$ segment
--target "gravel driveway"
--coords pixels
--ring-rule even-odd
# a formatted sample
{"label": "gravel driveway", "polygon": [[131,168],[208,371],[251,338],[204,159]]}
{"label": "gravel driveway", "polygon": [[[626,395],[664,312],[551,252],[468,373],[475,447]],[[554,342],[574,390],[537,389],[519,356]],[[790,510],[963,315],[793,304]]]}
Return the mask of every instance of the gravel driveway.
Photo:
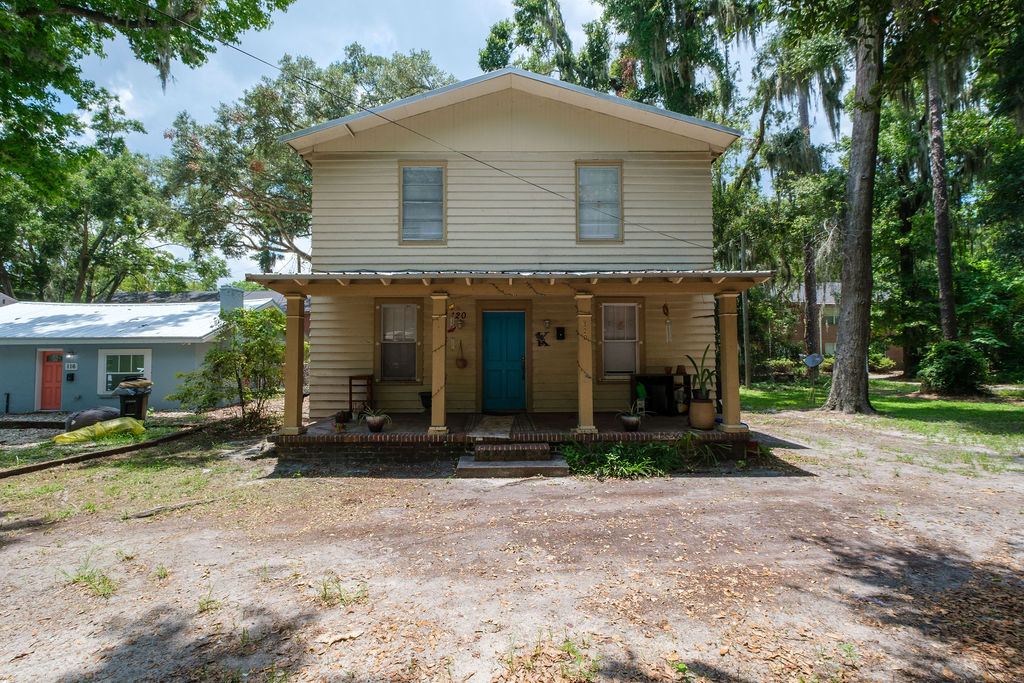
{"label": "gravel driveway", "polygon": [[[258,441],[219,443],[161,453],[157,464],[142,455],[28,475],[0,486],[0,680],[471,680],[724,680],[1024,680],[1024,487],[1019,456],[1007,456],[994,471],[950,471],[948,447],[911,435],[878,434],[855,418],[796,412],[747,417],[752,427],[777,446],[771,467],[640,481],[453,479],[451,464],[366,470],[291,468],[259,455]],[[155,503],[191,505],[125,520]]]}

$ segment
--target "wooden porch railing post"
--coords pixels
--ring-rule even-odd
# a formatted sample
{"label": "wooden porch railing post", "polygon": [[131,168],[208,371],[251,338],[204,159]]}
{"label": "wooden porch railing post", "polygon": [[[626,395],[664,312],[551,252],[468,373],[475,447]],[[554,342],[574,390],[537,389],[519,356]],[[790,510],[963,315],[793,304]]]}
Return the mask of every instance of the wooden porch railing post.
{"label": "wooden porch railing post", "polygon": [[431,294],[432,306],[432,328],[431,343],[432,347],[431,414],[431,424],[427,433],[436,434],[447,434],[449,430],[446,424],[446,360],[447,338],[447,310],[448,294],[444,292],[435,292]]}
{"label": "wooden porch railing post", "polygon": [[304,344],[305,294],[289,293],[286,296],[285,373],[285,394],[283,424],[279,432],[283,435],[297,435],[307,431],[302,422]]}
{"label": "wooden porch railing post", "polygon": [[722,376],[723,406],[722,422],[718,429],[727,432],[745,432],[749,429],[741,424],[740,417],[737,324],[737,293],[720,293],[716,295],[718,303],[720,346],[722,356],[720,360]]}
{"label": "wooden porch railing post", "polygon": [[593,294],[579,291],[575,296],[577,312],[577,329],[578,349],[577,353],[578,375],[578,424],[574,431],[578,433],[594,433],[598,431],[594,422],[593,385],[593,359],[594,353],[592,308],[593,304]]}

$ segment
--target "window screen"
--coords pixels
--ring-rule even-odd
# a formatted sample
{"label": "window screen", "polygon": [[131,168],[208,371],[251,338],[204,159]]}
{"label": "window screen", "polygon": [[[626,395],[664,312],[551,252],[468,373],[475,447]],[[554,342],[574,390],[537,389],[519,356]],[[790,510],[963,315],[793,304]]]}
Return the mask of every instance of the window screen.
{"label": "window screen", "polygon": [[606,166],[585,165],[577,167],[578,179],[578,213],[579,235],[580,239],[619,239],[621,235],[620,176],[620,166]]}
{"label": "window screen", "polygon": [[637,369],[637,347],[638,343],[637,324],[637,304],[602,304],[603,335],[603,367],[604,375],[611,376],[635,373]]}
{"label": "window screen", "polygon": [[381,304],[380,354],[381,364],[380,375],[383,380],[417,380],[417,335],[419,306],[415,304]]}
{"label": "window screen", "polygon": [[402,166],[401,171],[402,217],[401,236],[402,241],[438,241],[444,239],[444,168],[440,166]]}

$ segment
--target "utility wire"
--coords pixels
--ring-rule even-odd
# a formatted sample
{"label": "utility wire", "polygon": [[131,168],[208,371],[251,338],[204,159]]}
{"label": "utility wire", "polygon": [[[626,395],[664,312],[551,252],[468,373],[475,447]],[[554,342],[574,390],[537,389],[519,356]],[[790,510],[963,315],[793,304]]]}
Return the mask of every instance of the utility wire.
{"label": "utility wire", "polygon": [[[460,150],[454,148],[430,136],[413,129],[376,111],[301,76],[295,76],[297,80],[339,100],[353,108],[374,116],[428,141],[454,154],[458,155],[566,201],[575,202],[574,198],[542,185]],[[279,66],[201,29],[186,21],[150,5],[144,0],[133,0],[138,4],[150,11],[161,15],[184,26],[210,41],[220,44],[271,68],[283,73],[283,69]],[[622,215],[615,215],[600,209],[595,210],[608,216],[620,220],[623,224],[703,249],[707,246],[628,220]]]}

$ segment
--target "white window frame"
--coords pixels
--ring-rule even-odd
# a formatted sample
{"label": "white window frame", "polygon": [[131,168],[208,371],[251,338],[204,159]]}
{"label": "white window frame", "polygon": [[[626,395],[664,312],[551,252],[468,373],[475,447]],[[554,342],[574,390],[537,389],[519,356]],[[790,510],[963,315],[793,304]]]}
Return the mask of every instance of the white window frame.
{"label": "white window frame", "polygon": [[[400,244],[415,245],[437,245],[446,243],[447,231],[447,162],[436,161],[399,161],[398,183],[399,187],[399,200],[398,235]],[[405,220],[404,213],[405,197],[404,169],[412,167],[441,168],[442,187],[441,212],[441,232],[440,237],[427,239],[410,239],[405,237]]]}
{"label": "white window frame", "polygon": [[[642,325],[641,314],[641,304],[636,302],[620,301],[600,302],[601,310],[601,375],[603,379],[628,379],[632,374],[640,373],[641,352],[640,354],[642,340],[641,329]],[[608,340],[605,336],[605,324],[608,308],[613,306],[632,306],[634,310],[634,320],[635,324],[634,335],[632,339],[614,340]],[[634,346],[634,363],[632,372],[608,372],[607,368],[608,348],[609,344],[622,344],[631,342]]]}
{"label": "white window frame", "polygon": [[114,395],[106,389],[106,361],[108,356],[114,355],[118,356],[125,355],[142,355],[144,358],[144,369],[141,374],[147,379],[152,380],[152,349],[122,349],[115,348],[111,349],[100,349],[98,352],[98,361],[97,394],[107,396]]}
{"label": "white window frame", "polygon": [[[611,161],[576,161],[576,226],[578,242],[603,242],[620,243],[624,240],[623,183],[623,166],[621,161],[609,160]],[[615,168],[618,176],[618,223],[617,234],[612,237],[592,237],[584,235],[583,226],[581,222],[582,197],[580,177],[582,171],[589,168]]]}
{"label": "white window frame", "polygon": [[[383,382],[420,382],[421,364],[420,353],[422,332],[422,320],[423,308],[421,303],[413,301],[381,301],[378,305],[379,311],[376,334],[379,353],[377,364],[378,379]],[[384,324],[385,318],[384,309],[389,306],[414,306],[415,326],[416,338],[411,342],[407,341],[397,342],[384,340]],[[384,373],[384,347],[390,344],[411,344],[414,350],[412,376],[400,377],[386,377]]]}

